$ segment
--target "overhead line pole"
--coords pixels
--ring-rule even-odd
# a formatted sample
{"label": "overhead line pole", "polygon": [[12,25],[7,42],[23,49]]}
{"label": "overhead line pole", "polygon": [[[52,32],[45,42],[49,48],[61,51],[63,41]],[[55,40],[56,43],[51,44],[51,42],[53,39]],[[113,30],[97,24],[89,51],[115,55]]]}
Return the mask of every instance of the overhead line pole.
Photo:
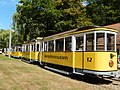
{"label": "overhead line pole", "polygon": [[11,36],[12,32],[12,25],[10,29],[9,41],[9,58],[10,58],[11,46],[11,42],[12,34]]}

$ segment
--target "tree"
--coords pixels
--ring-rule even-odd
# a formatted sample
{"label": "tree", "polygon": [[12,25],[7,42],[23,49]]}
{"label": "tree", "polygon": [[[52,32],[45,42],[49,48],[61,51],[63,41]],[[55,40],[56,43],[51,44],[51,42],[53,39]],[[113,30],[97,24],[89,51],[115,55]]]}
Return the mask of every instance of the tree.
{"label": "tree", "polygon": [[90,19],[88,17],[87,19],[86,11],[85,7],[82,5],[80,0],[21,0],[19,1],[20,5],[17,5],[17,11],[14,15],[13,18],[14,24],[21,38],[25,41],[33,39],[37,37],[43,36],[43,37],[57,33],[62,32],[68,30],[70,30],[74,28],[77,28],[85,26],[90,25],[92,24]]}
{"label": "tree", "polygon": [[0,33],[0,48],[8,47],[9,41],[9,31],[7,30],[1,30]]}
{"label": "tree", "polygon": [[[9,46],[9,40],[10,30],[7,30],[1,29],[0,34],[0,48],[8,48]],[[12,31],[12,37],[11,41],[12,39],[11,43],[12,41],[12,46],[15,46],[22,43],[19,41],[19,37],[18,37],[17,33]]]}
{"label": "tree", "polygon": [[88,0],[89,3],[88,4],[86,7],[87,11],[87,13],[89,16],[87,17],[91,18],[93,23],[97,25],[103,25],[115,23],[120,22],[120,8],[119,10],[120,6],[118,5],[120,2],[120,0],[108,0],[110,1],[106,0]]}

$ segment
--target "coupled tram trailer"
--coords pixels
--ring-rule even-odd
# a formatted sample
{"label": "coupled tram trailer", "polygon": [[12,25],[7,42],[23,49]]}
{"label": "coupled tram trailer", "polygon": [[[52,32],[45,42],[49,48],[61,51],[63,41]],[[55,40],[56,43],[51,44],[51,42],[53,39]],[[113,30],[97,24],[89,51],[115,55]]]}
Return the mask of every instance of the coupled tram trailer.
{"label": "coupled tram trailer", "polygon": [[99,76],[103,77],[108,76],[115,76],[117,72],[117,61],[116,42],[116,37],[117,31],[112,29],[102,27],[98,27],[90,26],[84,28],[76,29],[64,32],[50,36],[42,38],[38,38],[33,42],[28,42],[23,44],[22,47],[22,58],[31,62],[34,61],[36,61],[40,63],[40,65],[44,66],[46,68],[54,70],[62,73],[71,74],[82,74],[82,75],[86,74],[90,74]]}

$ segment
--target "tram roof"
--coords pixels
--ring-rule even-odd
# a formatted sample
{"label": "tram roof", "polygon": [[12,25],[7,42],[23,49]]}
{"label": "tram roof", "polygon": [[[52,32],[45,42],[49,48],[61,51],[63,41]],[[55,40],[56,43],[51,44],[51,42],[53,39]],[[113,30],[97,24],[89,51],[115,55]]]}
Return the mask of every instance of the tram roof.
{"label": "tram roof", "polygon": [[104,31],[108,31],[117,32],[117,30],[111,28],[107,28],[102,26],[90,25],[92,26],[89,26],[78,28],[71,30],[63,32],[49,36],[48,36],[43,39],[47,40],[46,39],[58,38],[56,37],[60,38],[58,37],[63,37],[71,35],[80,33],[84,33],[94,31],[100,31],[100,30]]}
{"label": "tram roof", "polygon": [[34,39],[24,42],[24,44],[32,44],[38,42],[39,42],[44,38],[42,37],[37,37],[37,39]]}

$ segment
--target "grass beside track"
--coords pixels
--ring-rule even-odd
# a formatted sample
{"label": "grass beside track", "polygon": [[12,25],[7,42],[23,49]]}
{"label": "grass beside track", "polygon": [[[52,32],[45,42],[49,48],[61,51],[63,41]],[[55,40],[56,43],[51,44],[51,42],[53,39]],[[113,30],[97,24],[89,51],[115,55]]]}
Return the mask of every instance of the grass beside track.
{"label": "grass beside track", "polygon": [[19,60],[20,59],[16,59],[5,57],[7,56],[0,55],[0,90],[82,90],[82,88],[86,86],[82,85],[80,85],[79,81],[73,80],[67,77],[60,75],[56,73],[51,72],[40,67],[36,65],[28,64]]}
{"label": "grass beside track", "polygon": [[[36,65],[30,64],[20,61],[20,59],[17,59],[9,58],[0,54],[0,90],[114,90],[112,89],[119,90],[114,88],[112,88],[111,89],[111,84],[107,84],[107,86],[103,86],[104,84],[101,85],[98,83],[96,83],[95,84],[94,77],[92,80],[84,79],[83,81],[78,79],[72,79],[69,77],[64,76],[60,74],[55,73],[42,68]],[[90,82],[94,82],[92,83]]]}

